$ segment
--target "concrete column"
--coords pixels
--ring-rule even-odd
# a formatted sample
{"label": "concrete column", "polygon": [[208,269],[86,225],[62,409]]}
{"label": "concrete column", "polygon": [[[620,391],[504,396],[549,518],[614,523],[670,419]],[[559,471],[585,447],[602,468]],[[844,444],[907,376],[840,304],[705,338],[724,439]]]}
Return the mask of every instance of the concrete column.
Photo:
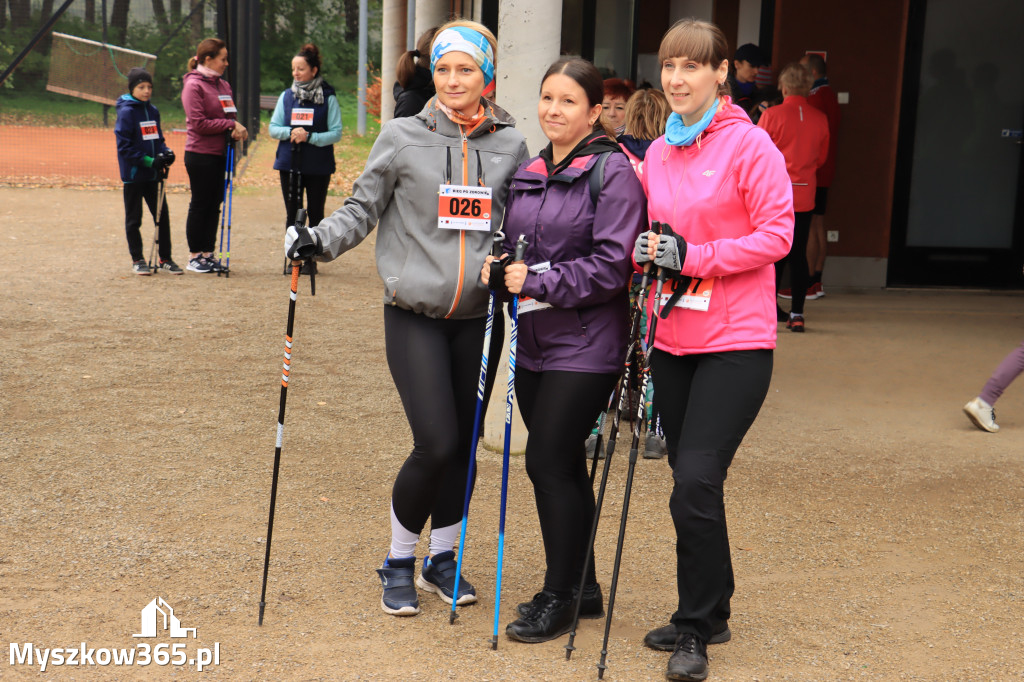
{"label": "concrete column", "polygon": [[416,18],[415,35],[417,40],[422,33],[430,28],[442,25],[448,21],[448,14],[449,4],[448,0],[415,0],[416,4]]}
{"label": "concrete column", "polygon": [[413,0],[384,0],[382,11],[382,42],[380,62],[382,84],[381,93],[381,119],[382,123],[393,118],[395,102],[393,92],[397,62],[402,53],[406,51],[406,41],[407,1]]}
{"label": "concrete column", "polygon": [[[548,142],[537,121],[537,105],[540,80],[547,69],[559,56],[561,37],[561,3],[548,0],[503,0],[499,9],[498,49],[496,74],[497,90],[497,102],[515,118],[517,129],[525,135],[530,154],[537,154]],[[505,349],[484,425],[484,444],[495,451],[503,449],[510,321],[506,320],[506,334]],[[511,451],[518,453],[524,451],[527,434],[516,405],[514,406]]]}

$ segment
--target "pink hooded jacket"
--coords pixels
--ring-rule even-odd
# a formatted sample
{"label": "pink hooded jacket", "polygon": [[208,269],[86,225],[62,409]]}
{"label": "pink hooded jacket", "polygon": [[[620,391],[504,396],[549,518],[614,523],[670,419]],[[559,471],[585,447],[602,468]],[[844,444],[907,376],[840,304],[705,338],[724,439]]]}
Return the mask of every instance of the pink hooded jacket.
{"label": "pink hooded jacket", "polygon": [[193,70],[183,76],[182,104],[186,115],[186,125],[187,131],[185,151],[222,156],[226,154],[227,143],[225,133],[232,130],[235,125],[236,112],[225,112],[220,96],[232,97],[231,86],[222,78],[208,78]]}
{"label": "pink hooded jacket", "polygon": [[[775,348],[777,329],[774,263],[789,253],[793,237],[794,219],[792,192],[784,158],[765,131],[751,124],[745,112],[727,98],[702,135],[689,147],[667,145],[663,136],[654,142],[646,154],[642,182],[648,198],[649,220],[666,223],[689,244],[681,273],[700,281],[695,298],[705,297],[711,289],[706,311],[673,307],[666,318],[658,320],[654,347],[676,355]],[[653,292],[647,305],[653,305]]]}

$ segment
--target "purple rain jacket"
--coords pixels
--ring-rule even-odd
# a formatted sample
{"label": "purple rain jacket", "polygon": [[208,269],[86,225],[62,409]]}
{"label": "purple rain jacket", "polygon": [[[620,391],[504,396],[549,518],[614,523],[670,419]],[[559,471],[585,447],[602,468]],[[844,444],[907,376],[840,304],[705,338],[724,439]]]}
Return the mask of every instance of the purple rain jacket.
{"label": "purple rain jacket", "polygon": [[525,281],[522,294],[553,307],[519,315],[517,365],[531,371],[570,371],[617,374],[624,367],[629,321],[627,285],[633,270],[631,256],[636,238],[647,225],[645,193],[625,153],[612,152],[605,164],[604,183],[594,205],[587,180],[598,158],[598,154],[578,154],[566,168],[549,177],[545,159],[536,156],[519,167],[511,182],[503,229],[505,233],[504,252],[512,254],[520,234],[529,242],[523,260],[532,268],[548,263],[551,268],[541,273],[531,270]]}

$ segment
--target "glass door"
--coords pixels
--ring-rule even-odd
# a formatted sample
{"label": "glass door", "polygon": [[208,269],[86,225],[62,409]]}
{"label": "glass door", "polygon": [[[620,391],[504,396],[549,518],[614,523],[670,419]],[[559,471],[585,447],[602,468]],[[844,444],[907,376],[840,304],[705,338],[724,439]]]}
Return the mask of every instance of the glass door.
{"label": "glass door", "polygon": [[1022,228],[1022,129],[1024,125],[1024,61],[1019,58],[1019,44],[1024,31],[1024,1],[1000,0],[972,4],[968,10],[959,0],[912,0],[908,32],[888,285],[1023,288],[1024,232]]}

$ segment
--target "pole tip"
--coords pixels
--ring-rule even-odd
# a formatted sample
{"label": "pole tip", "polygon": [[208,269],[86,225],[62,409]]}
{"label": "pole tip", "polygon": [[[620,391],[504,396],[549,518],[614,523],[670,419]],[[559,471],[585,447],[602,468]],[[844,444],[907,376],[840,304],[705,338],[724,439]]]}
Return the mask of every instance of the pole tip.
{"label": "pole tip", "polygon": [[450,625],[453,625],[458,617],[458,614],[453,610],[450,615],[449,622]]}
{"label": "pole tip", "polygon": [[498,647],[497,636],[493,636],[491,642],[491,648],[496,651]]}
{"label": "pole tip", "polygon": [[263,619],[264,619],[265,601],[261,601],[259,604],[259,610],[258,625],[262,627]]}

